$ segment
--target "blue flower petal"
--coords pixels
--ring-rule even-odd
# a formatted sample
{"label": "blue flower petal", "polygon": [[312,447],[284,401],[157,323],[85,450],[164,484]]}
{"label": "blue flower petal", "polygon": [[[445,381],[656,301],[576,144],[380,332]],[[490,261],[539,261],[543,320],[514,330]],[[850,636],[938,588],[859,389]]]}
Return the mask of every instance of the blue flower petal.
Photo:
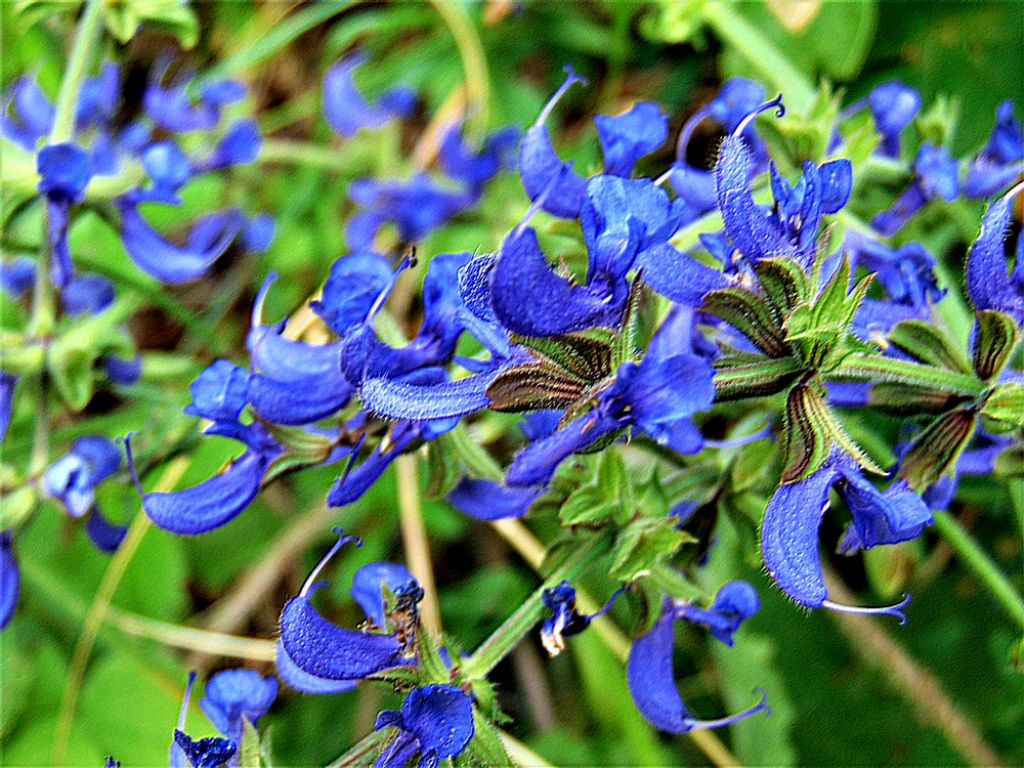
{"label": "blue flower petal", "polygon": [[316,678],[339,681],[356,681],[385,670],[408,663],[403,657],[401,644],[391,635],[369,633],[339,627],[324,619],[312,605],[308,595],[300,595],[287,602],[281,617],[281,641],[287,654],[299,669]]}
{"label": "blue flower petal", "polygon": [[0,372],[0,443],[4,440],[8,431],[13,413],[14,395],[18,379],[17,375]]}
{"label": "blue flower petal", "polygon": [[354,575],[351,592],[353,598],[376,627],[383,629],[386,625],[385,609],[382,586],[386,585],[393,594],[412,584],[418,586],[415,579],[404,565],[385,562],[373,562],[359,568]]}
{"label": "blue flower petal", "polygon": [[193,176],[194,170],[188,158],[180,148],[177,143],[171,140],[166,140],[150,144],[142,153],[142,164],[144,169],[156,188],[172,192],[176,192]]}
{"label": "blue flower petal", "polygon": [[109,307],[116,298],[113,284],[107,279],[99,275],[91,274],[73,276],[67,284],[61,289],[61,303],[66,313],[73,317],[98,314]]}
{"label": "blue flower petal", "polygon": [[629,178],[638,159],[662,147],[668,135],[668,118],[658,106],[651,102],[639,102],[628,112],[616,116],[598,115],[594,120],[601,144],[606,173]]}
{"label": "blue flower petal", "polygon": [[0,288],[16,299],[20,298],[34,288],[35,279],[35,261],[24,257],[0,262]]}
{"label": "blue flower petal", "polygon": [[843,471],[844,482],[839,484],[839,491],[850,510],[854,523],[840,542],[839,551],[843,554],[851,554],[860,549],[865,549],[884,544],[892,544],[917,538],[926,526],[933,523],[933,515],[926,503],[902,481],[893,484],[883,494],[861,475],[858,468],[850,466]]}
{"label": "blue flower petal", "polygon": [[725,288],[728,284],[722,272],[711,268],[682,253],[667,243],[664,243],[640,252],[636,264],[642,271],[642,279],[656,292],[677,303],[685,306],[696,307],[700,305],[708,292]]}
{"label": "blue flower petal", "polygon": [[914,120],[921,108],[921,96],[916,90],[894,80],[876,87],[868,97],[869,106],[877,128],[883,139],[881,154],[891,157],[898,157],[900,153],[899,135]]}
{"label": "blue flower petal", "polygon": [[335,261],[324,287],[321,300],[312,302],[311,307],[339,336],[343,336],[353,327],[364,322],[377,299],[394,281],[394,271],[384,257],[372,252],[364,252],[342,257]]}
{"label": "blue flower petal", "polygon": [[0,630],[4,629],[13,617],[18,601],[20,590],[20,571],[13,552],[12,539],[9,532],[2,532],[0,536]]}
{"label": "blue flower petal", "polygon": [[666,604],[656,624],[644,635],[635,640],[631,647],[627,665],[627,679],[634,702],[646,719],[659,729],[675,734],[685,734],[696,728],[714,728],[731,724],[768,709],[766,699],[763,695],[761,701],[749,709],[719,720],[704,721],[696,719],[683,703],[674,679],[673,659],[675,614],[670,604]]}
{"label": "blue flower petal", "polygon": [[355,84],[354,77],[356,70],[368,60],[365,54],[357,53],[344,58],[326,72],[323,84],[323,107],[325,118],[333,130],[344,137],[352,137],[360,128],[374,128],[382,126],[394,118],[408,114],[410,105],[406,90],[402,90],[400,99],[383,97],[379,106],[367,102]]}
{"label": "blue flower petal", "polygon": [[210,737],[194,740],[178,728],[174,732],[174,744],[181,749],[190,764],[194,768],[223,768],[235,754],[237,750],[237,744],[233,740],[217,737]]}
{"label": "blue flower petal", "polygon": [[246,391],[248,375],[246,371],[227,360],[219,359],[206,368],[189,386],[193,401],[184,408],[184,413],[218,422],[228,422],[237,421],[246,404]]}
{"label": "blue flower petal", "polygon": [[140,380],[142,372],[142,357],[137,354],[129,360],[113,355],[108,355],[103,358],[105,372],[112,383],[124,386],[131,386]]}
{"label": "blue flower petal", "polygon": [[0,117],[0,133],[28,152],[35,152],[38,143],[50,133],[56,112],[54,105],[45,95],[34,78],[25,78],[16,81],[9,92]]}
{"label": "blue flower petal", "polygon": [[204,171],[212,171],[252,163],[258,158],[262,140],[258,126],[254,120],[249,119],[236,122],[221,139],[215,147],[213,152],[203,165]]}
{"label": "blue flower petal", "polygon": [[505,481],[508,486],[542,486],[547,485],[560,463],[574,453],[584,450],[605,436],[619,428],[619,423],[611,419],[585,416],[574,421],[550,435],[530,444],[517,455],[506,475]]}
{"label": "blue flower petal", "polygon": [[88,154],[75,144],[66,143],[47,146],[41,149],[37,157],[37,170],[40,176],[39,191],[51,199],[77,203],[83,199],[85,190],[92,176],[91,164]]}
{"label": "blue flower petal", "polygon": [[101,513],[98,507],[94,505],[86,521],[86,531],[89,537],[98,550],[109,555],[116,551],[127,534],[127,526],[114,525]]}
{"label": "blue flower petal", "polygon": [[76,107],[76,130],[82,130],[91,126],[101,126],[112,120],[120,99],[120,68],[112,62],[104,61],[99,76],[88,78],[83,82]]}
{"label": "blue flower petal", "polygon": [[731,648],[734,644],[734,635],[744,621],[757,613],[761,607],[759,597],[753,586],[744,581],[731,581],[722,586],[716,596],[710,609],[702,609],[692,605],[684,605],[678,611],[680,617],[692,623],[707,627],[715,638]]}
{"label": "blue flower petal", "polygon": [[461,124],[450,128],[442,138],[438,153],[439,165],[449,177],[467,184],[470,189],[478,190],[500,171],[508,166],[509,156],[519,140],[519,130],[511,127],[495,132],[488,136],[479,150],[469,145],[464,139]]}
{"label": "blue flower petal", "polygon": [[780,486],[770,500],[766,509],[761,534],[761,546],[766,567],[776,583],[791,599],[808,608],[820,608],[827,597],[819,551],[819,526],[828,505],[829,490],[837,475],[831,460],[807,478]]}
{"label": "blue flower petal", "polygon": [[162,529],[181,535],[196,535],[213,530],[228,523],[244,510],[258,495],[262,479],[271,460],[266,454],[249,449],[232,463],[227,469],[194,487],[176,492],[154,492],[143,495],[143,508],[152,521]]}
{"label": "blue flower petal", "polygon": [[327,695],[341,693],[354,689],[357,685],[357,681],[351,680],[333,680],[317,677],[301,669],[288,655],[282,642],[278,641],[276,648],[276,667],[279,677],[290,687],[301,692],[314,695]]}
{"label": "blue flower petal", "polygon": [[991,309],[1004,312],[1014,317],[1018,324],[1024,324],[1024,285],[1009,279],[1009,267],[1005,244],[1012,215],[1012,204],[1015,192],[1011,193],[990,204],[984,216],[978,237],[972,245],[967,259],[966,274],[967,289],[975,308],[979,310]]}
{"label": "blue flower petal", "polygon": [[532,504],[542,493],[540,489],[526,488],[510,488],[490,480],[482,479],[463,478],[451,492],[448,498],[451,504],[461,512],[479,520],[494,520],[524,516]]}
{"label": "blue flower petal", "polygon": [[405,419],[417,422],[438,419],[446,419],[468,415],[486,408],[490,402],[485,392],[500,370],[493,370],[487,373],[474,375],[458,381],[432,384],[418,384],[384,378],[375,378],[365,381],[359,390],[364,406],[374,413],[390,418]]}
{"label": "blue flower petal", "polygon": [[472,701],[466,693],[452,686],[435,684],[414,688],[408,695],[402,706],[403,729],[413,735],[419,743],[421,753],[420,766],[437,765],[438,760],[448,759],[460,755],[472,739],[475,733],[473,718]]}
{"label": "blue flower petal", "polygon": [[195,280],[204,275],[209,268],[227,249],[241,228],[244,220],[239,211],[231,210],[211,214],[197,221],[193,227],[184,246],[178,246],[168,241],[149,225],[138,210],[137,204],[129,199],[121,198],[118,204],[122,217],[122,237],[128,254],[142,270],[165,283],[174,284]]}
{"label": "blue flower petal", "polygon": [[501,323],[508,329],[526,336],[547,337],[600,326],[615,327],[623,311],[626,291],[624,283],[615,297],[600,288],[576,287],[554,273],[545,258],[532,227],[519,232],[515,231],[505,239],[492,278],[492,306]]}
{"label": "blue flower petal", "polygon": [[272,676],[264,677],[254,670],[242,669],[230,669],[218,672],[208,680],[200,704],[201,708],[221,734],[237,742],[241,742],[245,720],[255,727],[272,705],[278,694],[278,681]]}

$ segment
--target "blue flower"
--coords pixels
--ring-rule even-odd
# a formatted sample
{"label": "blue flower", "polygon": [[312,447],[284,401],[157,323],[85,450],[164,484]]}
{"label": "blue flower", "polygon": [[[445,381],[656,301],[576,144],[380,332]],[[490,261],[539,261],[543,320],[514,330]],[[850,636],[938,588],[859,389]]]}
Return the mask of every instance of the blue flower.
{"label": "blue flower", "polygon": [[356,250],[372,250],[377,232],[387,223],[394,223],[402,242],[417,243],[431,232],[474,204],[478,198],[477,193],[443,185],[424,173],[417,173],[410,181],[372,179],[368,178],[355,180],[349,187],[349,197],[364,210],[351,219],[345,232],[349,246]]}
{"label": "blue flower", "polygon": [[15,82],[7,96],[0,119],[0,133],[28,152],[35,152],[38,143],[50,133],[56,113],[55,107],[42,91],[35,79],[26,77]]}
{"label": "blue flower", "polygon": [[509,166],[510,157],[519,139],[519,130],[513,127],[506,128],[495,132],[486,137],[479,149],[474,148],[464,140],[461,124],[449,128],[442,138],[438,153],[439,165],[446,175],[454,180],[464,183],[471,192],[478,193],[487,182],[501,171]]}
{"label": "blue flower", "polygon": [[18,379],[16,375],[3,372],[0,372],[0,443],[5,438],[13,415],[14,395]]}
{"label": "blue flower", "polygon": [[138,382],[142,373],[142,359],[138,354],[128,360],[117,356],[109,355],[103,358],[105,371],[111,382],[124,386],[129,386]]}
{"label": "blue flower", "polygon": [[102,276],[93,274],[74,275],[61,291],[61,299],[64,310],[69,316],[94,315],[99,313],[108,308],[115,301],[115,291],[112,283]]}
{"label": "blue flower", "polygon": [[674,679],[673,658],[675,621],[685,617],[685,609],[666,599],[660,617],[651,629],[632,643],[627,663],[627,679],[632,696],[637,707],[646,719],[659,729],[676,734],[687,733],[695,729],[717,728],[732,724],[762,711],[768,712],[766,696],[763,691],[761,700],[750,708],[734,715],[714,720],[702,720],[695,717],[683,703]]}
{"label": "blue flower", "polygon": [[577,218],[583,202],[587,181],[572,170],[571,165],[562,162],[555,151],[545,123],[559,100],[576,83],[586,84],[586,80],[577,76],[570,67],[566,67],[567,78],[543,108],[535,122],[525,134],[519,149],[519,173],[524,188],[531,201],[538,202],[544,211],[562,218]]}
{"label": "blue flower", "polygon": [[996,194],[1018,179],[1024,172],[1024,129],[1014,116],[1014,103],[1008,100],[1000,104],[996,111],[997,121],[989,141],[981,153],[970,164],[964,187],[964,195],[973,199],[988,197]]}
{"label": "blue flower", "polygon": [[43,483],[47,492],[62,504],[71,517],[82,517],[93,507],[95,500],[95,490],[99,484],[118,470],[121,462],[121,452],[112,442],[102,436],[79,437],[73,444],[72,452],[64,456],[47,469],[43,477]]}
{"label": "blue flower", "polygon": [[198,99],[194,102],[190,97],[192,78],[188,75],[177,77],[165,86],[162,82],[170,66],[170,60],[164,60],[155,67],[156,75],[144,92],[143,103],[147,116],[161,128],[171,133],[186,133],[211,130],[218,125],[224,105],[240,100],[245,97],[246,89],[240,82],[227,80],[214,81],[203,86],[199,91]]}
{"label": "blue flower", "polygon": [[462,513],[481,520],[493,520],[523,517],[533,503],[539,498],[541,491],[537,489],[525,488],[511,488],[496,482],[484,479],[463,478],[449,494],[449,502]]}
{"label": "blue flower", "polygon": [[0,288],[16,299],[20,298],[33,289],[35,280],[35,261],[24,257],[0,262]]}
{"label": "blue flower", "polygon": [[311,303],[311,307],[338,336],[345,336],[351,329],[365,322],[371,313],[371,309],[382,296],[390,292],[397,275],[385,258],[375,252],[361,252],[342,257],[335,261],[323,289],[322,298]]}
{"label": "blue flower", "polygon": [[54,284],[61,288],[65,287],[72,278],[74,270],[67,239],[71,206],[81,202],[93,174],[88,154],[74,144],[67,143],[44,147],[37,156],[37,170],[40,176],[39,191],[47,198],[47,235],[51,256],[51,273]]}
{"label": "blue flower", "polygon": [[658,106],[651,102],[638,102],[628,112],[615,116],[599,115],[594,118],[602,149],[606,173],[627,178],[632,174],[636,162],[642,157],[655,151],[663,145],[668,135],[668,118]]}
{"label": "blue flower", "polygon": [[143,509],[153,522],[164,530],[181,535],[198,535],[225,525],[248,507],[258,494],[264,477],[272,462],[283,450],[260,425],[242,425],[230,422],[218,422],[208,430],[208,434],[222,434],[244,442],[248,448],[243,454],[230,462],[224,470],[192,488],[170,492],[144,492],[133,460],[129,438],[125,439],[126,452],[133,479],[142,498]]}
{"label": "blue flower", "polygon": [[821,521],[829,506],[829,490],[835,487],[848,506],[853,520],[839,549],[846,554],[879,545],[896,543],[916,538],[933,519],[927,505],[902,481],[892,484],[884,494],[863,478],[855,462],[837,451],[817,471],[802,479],[781,485],[770,500],[765,513],[761,536],[763,557],[769,573],[781,589],[794,601],[807,608],[825,607],[844,612],[889,614],[906,621],[901,611],[910,598],[894,606],[869,608],[842,605],[829,600],[820,562],[818,533]]}
{"label": "blue flower", "polygon": [[984,215],[979,235],[970,248],[966,268],[966,280],[969,297],[977,310],[995,310],[1007,313],[1019,324],[1024,325],[1024,237],[1018,240],[1016,263],[1011,274],[1009,267],[1006,241],[1012,217],[1012,200],[1024,189],[1024,185],[1018,185],[1000,199],[990,204]]}
{"label": "blue flower", "polygon": [[[252,311],[252,327],[246,339],[254,374],[248,377],[246,397],[259,417],[278,424],[299,425],[317,421],[336,412],[347,404],[354,389],[342,376],[341,365],[342,346],[340,342],[317,346],[286,339],[280,334],[284,331],[285,321],[268,327],[262,324],[263,303],[275,276],[271,273],[260,292]],[[325,301],[340,305],[330,282],[325,292]],[[346,287],[354,293],[359,292],[359,281],[350,281]]]}
{"label": "blue flower", "polygon": [[245,371],[227,360],[220,359],[215,361],[196,378],[190,386],[192,402],[184,408],[184,413],[216,422],[237,422],[246,404],[247,375]]}
{"label": "blue flower", "polygon": [[543,590],[542,597],[544,605],[554,615],[544,620],[541,631],[541,643],[552,658],[558,655],[565,649],[565,639],[583,632],[593,620],[607,613],[620,595],[624,593],[624,589],[617,590],[600,610],[590,615],[583,615],[578,612],[576,604],[576,591],[568,581],[563,580],[557,586]]}
{"label": "blue flower", "polygon": [[170,768],[185,768],[188,764],[195,768],[217,768],[228,765],[238,750],[238,743],[230,739],[218,737],[211,737],[194,740],[183,731],[189,704],[197,673],[193,672],[189,675],[170,749],[169,760]]}
{"label": "blue flower", "polygon": [[621,365],[612,384],[598,395],[596,407],[588,414],[576,419],[552,434],[527,446],[515,459],[506,476],[506,483],[511,486],[546,485],[561,462],[570,455],[584,450],[609,435],[631,427],[682,453],[696,452],[702,446],[702,436],[689,417],[710,407],[714,397],[713,370],[704,358],[691,354],[681,354],[665,357],[649,354],[639,363],[627,362]]}
{"label": "blue flower", "polygon": [[[312,571],[298,594],[285,605],[281,617],[281,639],[278,645],[277,666],[282,679],[291,686],[308,693],[336,693],[352,689],[359,680],[395,667],[413,664],[415,657],[414,641],[418,625],[417,604],[424,594],[415,581],[405,580],[407,573],[394,568],[378,570],[360,580],[358,594],[362,605],[371,607],[372,619],[386,618],[393,628],[387,633],[344,629],[329,622],[320,615],[311,603],[312,594],[322,585],[315,581],[323,567],[346,543],[362,544],[357,538],[345,536],[341,529],[335,529],[340,538]],[[379,588],[376,597],[372,592],[373,575],[378,577],[378,584],[386,584],[398,600],[392,615],[383,618]],[[397,576],[403,583],[390,582]]]}
{"label": "blue flower", "polygon": [[20,571],[13,552],[12,537],[10,531],[0,532],[0,630],[4,629],[13,617],[19,597],[20,589]]}
{"label": "blue flower", "polygon": [[325,118],[333,130],[344,137],[352,137],[360,128],[378,128],[398,117],[409,117],[415,108],[416,94],[408,88],[395,88],[383,93],[378,104],[369,104],[355,85],[354,74],[367,60],[367,56],[360,52],[347,56],[327,71],[323,84],[323,107]]}
{"label": "blue flower", "polygon": [[76,109],[75,127],[76,131],[82,131],[92,126],[103,127],[113,120],[120,101],[120,91],[121,75],[120,68],[114,62],[104,61],[99,76],[87,78],[82,84]]}
{"label": "blue flower", "polygon": [[716,595],[710,609],[703,609],[691,604],[686,604],[678,608],[679,616],[694,624],[706,627],[716,639],[730,647],[734,644],[733,636],[745,620],[755,615],[760,610],[760,601],[757,592],[749,583],[742,581],[731,581],[722,586]]}
{"label": "blue flower", "polygon": [[[687,204],[692,220],[716,207],[717,201],[715,176],[712,172],[696,168],[687,161],[686,153],[691,138],[697,126],[706,119],[714,120],[727,134],[733,132],[745,117],[765,101],[765,90],[759,83],[741,78],[733,78],[726,82],[711,101],[692,115],[683,126],[677,142],[675,161],[663,178],[668,178],[674,191]],[[764,143],[757,134],[754,124],[750,121],[743,130],[744,138],[752,154],[751,175],[764,170],[767,159],[767,151]]]}
{"label": "blue flower", "polygon": [[888,236],[896,234],[914,215],[929,202],[936,199],[952,201],[959,195],[959,166],[946,147],[936,147],[926,142],[921,148],[915,160],[914,168],[915,174],[913,183],[893,204],[890,208],[876,215],[871,224],[881,233]]}
{"label": "blue flower", "polygon": [[[900,154],[900,138],[902,133],[914,120],[920,110],[922,102],[918,91],[898,81],[892,81],[878,86],[872,90],[866,100],[877,129],[882,138],[879,154],[887,157],[898,158]],[[844,113],[847,117],[865,107],[865,100],[861,100],[848,108]]]}
{"label": "blue flower", "polygon": [[240,669],[231,669],[216,673],[206,684],[204,696],[200,703],[200,707],[222,735],[238,744],[242,742],[245,721],[255,727],[274,702],[278,692],[278,681],[271,676],[265,678],[254,670]]}
{"label": "blue flower", "polygon": [[435,684],[414,688],[407,696],[400,711],[383,711],[377,718],[375,729],[396,728],[398,733],[374,763],[375,768],[387,768],[406,765],[419,752],[419,768],[436,768],[440,762],[461,755],[475,735],[472,701],[467,694],[455,687]]}

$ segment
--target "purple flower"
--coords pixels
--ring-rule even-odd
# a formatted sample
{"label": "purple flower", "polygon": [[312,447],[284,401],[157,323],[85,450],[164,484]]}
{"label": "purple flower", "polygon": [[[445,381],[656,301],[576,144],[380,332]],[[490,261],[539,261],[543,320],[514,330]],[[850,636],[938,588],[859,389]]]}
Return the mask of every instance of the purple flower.
{"label": "purple flower", "polygon": [[1024,172],[1024,129],[1014,116],[1014,103],[1008,100],[999,105],[996,113],[997,121],[989,141],[985,148],[970,164],[964,187],[964,195],[974,199],[987,197],[997,194],[1018,179]]}
{"label": "purple flower", "polygon": [[383,94],[378,104],[372,104],[366,101],[354,82],[355,73],[368,60],[364,53],[354,53],[344,58],[326,72],[323,84],[323,107],[325,118],[333,130],[344,137],[351,137],[362,128],[378,128],[398,117],[408,117],[415,108],[416,94],[407,88],[395,88]]}
{"label": "purple flower", "polygon": [[914,164],[915,177],[911,185],[893,204],[890,208],[876,215],[871,224],[882,234],[890,236],[895,234],[920,210],[929,202],[936,199],[952,201],[959,195],[959,166],[946,147],[937,147],[925,142],[920,149]]}
{"label": "purple flower", "polygon": [[378,716],[375,729],[398,728],[398,737],[391,741],[375,762],[374,768],[387,768],[391,766],[405,766],[418,752],[420,756],[418,764],[420,768],[436,768],[440,761],[456,757],[465,750],[475,733],[472,702],[468,695],[453,686],[435,684],[414,688],[407,696],[400,711],[383,711]]}
{"label": "purple flower", "polygon": [[71,452],[62,457],[47,469],[43,477],[43,484],[47,492],[62,504],[70,517],[82,517],[94,507],[96,486],[119,469],[121,461],[121,452],[111,441],[98,435],[79,437],[74,443]]}
{"label": "purple flower", "polygon": [[966,268],[966,282],[969,295],[977,310],[995,310],[1007,313],[1019,324],[1024,324],[1024,237],[1018,240],[1016,262],[1011,273],[1009,269],[1006,241],[1012,216],[1012,204],[1014,197],[1024,189],[1024,185],[1018,185],[1000,199],[990,204],[984,216],[979,235],[970,248]]}
{"label": "purple flower", "polygon": [[590,615],[583,615],[578,612],[576,604],[576,591],[568,581],[563,581],[554,587],[545,589],[542,595],[544,605],[553,615],[544,620],[541,631],[541,642],[551,657],[558,656],[565,647],[565,639],[583,632],[593,620],[607,613],[620,595],[624,593],[624,589],[617,590],[600,610]]}
{"label": "purple flower", "polygon": [[271,676],[265,678],[254,670],[240,669],[231,669],[219,672],[208,680],[200,707],[222,735],[238,744],[242,741],[245,721],[254,726],[258,725],[259,720],[270,708],[277,696],[279,682]]}
{"label": "purple flower", "polygon": [[636,162],[642,157],[655,151],[663,145],[668,135],[668,118],[658,106],[651,102],[638,102],[628,112],[618,115],[599,115],[594,118],[603,153],[606,173],[627,178],[631,176]]}

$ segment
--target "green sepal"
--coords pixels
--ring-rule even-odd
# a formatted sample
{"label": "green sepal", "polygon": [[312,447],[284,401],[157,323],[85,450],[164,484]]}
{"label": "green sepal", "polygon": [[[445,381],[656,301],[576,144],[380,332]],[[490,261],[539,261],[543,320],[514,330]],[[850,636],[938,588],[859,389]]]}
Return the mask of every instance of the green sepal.
{"label": "green sepal", "polygon": [[563,526],[599,526],[606,523],[619,521],[623,520],[623,509],[618,500],[607,498],[600,488],[585,484],[569,496],[559,509],[559,518]]}
{"label": "green sepal", "polygon": [[439,652],[438,646],[430,632],[420,625],[419,630],[416,635],[417,651],[417,656],[422,673],[422,683],[451,684],[451,672],[445,664]]}
{"label": "green sepal", "polygon": [[638,274],[631,285],[630,293],[620,333],[618,335],[612,350],[609,372],[617,370],[623,363],[636,360],[638,355],[641,314],[643,302],[648,292],[642,280],[642,274]]}
{"label": "green sepal", "polygon": [[1020,337],[1020,331],[1012,317],[1001,312],[990,310],[984,310],[977,313],[977,327],[973,359],[974,370],[983,381],[990,381],[997,377],[1007,365]]}
{"label": "green sepal", "polygon": [[548,338],[525,337],[513,334],[511,342],[527,347],[537,353],[541,358],[541,364],[548,363],[557,368],[564,372],[565,377],[589,384],[595,383],[607,377],[611,371],[612,357],[612,346],[606,342],[588,335],[574,333]]}
{"label": "green sepal", "polygon": [[89,402],[93,393],[93,366],[99,354],[95,349],[72,346],[63,338],[55,341],[47,350],[47,370],[60,397],[72,412],[81,411]]}
{"label": "green sepal", "polygon": [[786,258],[771,258],[760,261],[754,268],[767,298],[776,309],[781,319],[786,317],[795,307],[807,301],[810,296],[810,286],[804,270],[796,261]]}
{"label": "green sepal", "polygon": [[306,460],[310,463],[319,463],[329,457],[335,445],[333,441],[326,437],[297,427],[284,426],[260,420],[262,424],[276,441],[286,448],[289,454],[298,459]]}
{"label": "green sepal", "polygon": [[965,357],[939,328],[930,323],[918,320],[907,320],[898,323],[886,337],[889,343],[905,354],[922,363],[941,367],[969,375],[973,371]]}
{"label": "green sepal", "polygon": [[445,434],[427,444],[427,478],[424,494],[428,499],[436,499],[446,497],[458,483],[462,475],[462,464],[448,441],[448,434]]}
{"label": "green sepal", "polygon": [[1016,383],[1009,383],[996,386],[988,396],[982,409],[982,414],[987,417],[1003,423],[1013,428],[1024,428],[1024,384]]}
{"label": "green sepal", "polygon": [[763,397],[785,391],[803,372],[803,365],[794,357],[770,358],[757,358],[754,362],[745,357],[726,356],[715,361],[714,366],[716,370],[714,380],[716,402],[721,402],[752,397]]}
{"label": "green sepal", "polygon": [[474,735],[465,751],[453,759],[453,763],[456,768],[512,768],[513,764],[504,747],[497,729],[491,721],[482,715],[478,708],[473,706]]}
{"label": "green sepal", "polygon": [[619,534],[615,543],[612,562],[609,574],[613,579],[624,582],[631,581],[643,572],[649,571],[656,563],[673,554],[685,544],[697,541],[692,535],[676,528],[677,519],[673,518],[664,518],[660,519],[641,517],[630,522]]}
{"label": "green sepal", "polygon": [[520,366],[504,371],[493,380],[486,392],[492,410],[504,412],[520,412],[547,409],[563,409],[575,403],[585,391],[583,382],[564,373],[558,368],[546,362]]}
{"label": "green sepal", "polygon": [[785,321],[786,341],[795,346],[809,367],[828,367],[841,357],[850,338],[850,329],[857,310],[861,304],[874,277],[870,275],[865,276],[848,292],[850,276],[850,266],[848,257],[844,257],[838,270],[813,304],[806,302],[796,307]]}
{"label": "green sepal", "polygon": [[243,734],[241,744],[239,748],[239,762],[240,768],[263,768],[266,764],[263,757],[259,734],[248,718],[243,717]]}
{"label": "green sepal", "polygon": [[977,411],[972,408],[960,408],[936,418],[913,442],[900,467],[899,475],[916,491],[921,492],[945,475],[953,475],[958,460],[974,433],[978,417]]}
{"label": "green sepal", "polygon": [[771,358],[781,358],[788,354],[785,335],[772,309],[762,297],[742,288],[728,288],[709,292],[705,297],[700,310],[714,315],[732,325],[746,336],[760,349]]}
{"label": "green sepal", "polygon": [[873,386],[870,391],[868,401],[870,406],[896,416],[911,416],[923,414],[938,414],[962,404],[967,399],[962,396],[940,390],[907,384],[882,382]]}
{"label": "green sepal", "polygon": [[784,467],[781,479],[782,483],[796,482],[809,476],[819,469],[831,453],[832,444],[828,428],[816,415],[818,408],[816,401],[821,399],[813,385],[804,384],[795,387],[788,393],[784,425],[785,445],[784,458]]}

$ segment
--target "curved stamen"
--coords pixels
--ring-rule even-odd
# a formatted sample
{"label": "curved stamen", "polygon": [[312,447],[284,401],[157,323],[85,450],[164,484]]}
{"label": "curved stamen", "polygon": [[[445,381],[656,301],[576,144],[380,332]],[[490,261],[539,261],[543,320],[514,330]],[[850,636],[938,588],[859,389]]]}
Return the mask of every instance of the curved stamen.
{"label": "curved stamen", "polygon": [[1001,203],[1010,199],[1016,195],[1024,191],[1024,181],[1021,181],[1007,191],[1002,197],[999,202]]}
{"label": "curved stamen", "polygon": [[188,708],[192,692],[197,676],[197,671],[190,671],[187,684],[180,709],[177,724],[177,730],[184,730]]}
{"label": "curved stamen", "polygon": [[717,440],[705,439],[703,442],[704,446],[715,449],[728,449],[741,447],[771,435],[772,425],[770,419],[765,427],[757,432],[746,436],[722,440]]}
{"label": "curved stamen", "polygon": [[396,284],[398,279],[405,270],[413,267],[417,264],[415,254],[413,254],[404,258],[397,267],[388,283],[382,289],[367,312],[365,324],[369,325],[384,305],[391,294]]}
{"label": "curved stamen", "polygon": [[132,432],[125,436],[124,441],[126,457],[129,470],[132,480],[140,495],[144,497],[146,494],[141,483],[137,469],[133,457],[130,441],[136,433]]}
{"label": "curved stamen", "polygon": [[705,107],[694,113],[681,129],[676,143],[675,163],[671,166],[660,176],[653,182],[658,186],[663,186],[670,178],[673,170],[676,165],[685,164],[685,153],[693,133],[698,124],[711,115],[711,112]]}
{"label": "curved stamen", "polygon": [[776,98],[761,105],[745,116],[736,127],[731,135],[734,137],[739,137],[753,120],[762,113],[776,107],[776,116],[781,117],[785,115],[785,108],[782,101],[783,97],[780,93]]}
{"label": "curved stamen", "polygon": [[604,615],[611,609],[619,597],[627,591],[627,587],[623,587],[614,592],[602,608],[587,618],[588,623],[589,622]]}
{"label": "curved stamen", "polygon": [[834,602],[826,599],[822,602],[822,606],[838,612],[854,614],[875,615],[891,615],[898,619],[901,625],[906,623],[907,619],[901,609],[905,608],[911,601],[911,595],[907,594],[902,601],[897,604],[888,606],[872,607],[852,606]]}
{"label": "curved stamen", "polygon": [[769,715],[771,714],[771,710],[767,707],[767,695],[764,689],[759,688],[754,691],[759,692],[761,696],[761,700],[756,704],[748,709],[733,715],[722,718],[711,720],[688,719],[685,721],[690,729],[712,729],[722,727],[736,723],[762,711]]}
{"label": "curved stamen", "polygon": [[588,84],[587,79],[577,76],[572,67],[568,65],[564,69],[567,75],[566,79],[544,106],[533,126],[536,127],[543,125],[556,105],[573,84],[579,83],[585,86]]}
{"label": "curved stamen", "polygon": [[267,276],[258,293],[253,305],[251,316],[251,324],[254,329],[262,326],[263,308],[270,288],[277,278],[277,273],[272,271]]}
{"label": "curved stamen", "polygon": [[362,541],[360,538],[346,535],[341,527],[334,527],[332,530],[340,536],[338,540],[317,564],[307,577],[299,593],[299,597],[304,597],[310,593],[317,577],[333,556],[346,544],[352,542],[358,547],[362,547]]}

